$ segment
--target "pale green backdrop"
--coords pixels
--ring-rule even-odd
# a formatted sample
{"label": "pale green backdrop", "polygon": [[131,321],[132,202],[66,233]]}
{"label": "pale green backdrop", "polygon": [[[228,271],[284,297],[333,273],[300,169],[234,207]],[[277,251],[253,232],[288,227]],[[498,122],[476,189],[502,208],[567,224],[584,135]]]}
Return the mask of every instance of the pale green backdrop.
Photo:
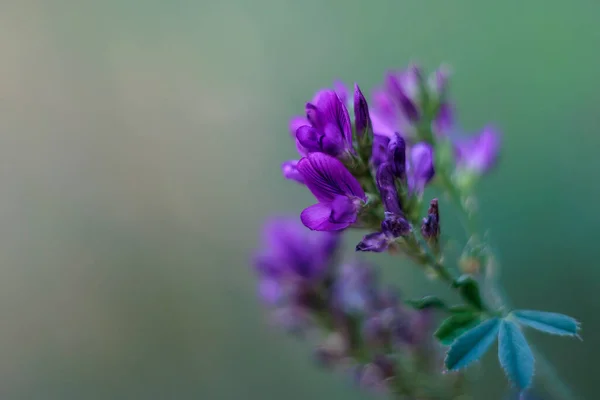
{"label": "pale green backdrop", "polygon": [[[296,212],[313,201],[305,189],[280,178],[279,163],[296,155],[286,123],[318,89],[338,78],[359,82],[366,91],[380,81],[385,70],[418,60],[430,69],[444,61],[454,68],[453,90],[463,126],[472,131],[490,121],[504,132],[502,164],[479,188],[483,221],[501,255],[504,283],[516,306],[567,312],[583,321],[583,342],[529,334],[583,399],[597,399],[596,371],[600,349],[600,308],[599,183],[600,157],[600,52],[600,3],[594,0],[553,1],[411,0],[337,1],[315,0],[171,0],[4,0],[0,5],[0,375],[2,399],[74,399],[333,400],[364,399],[343,378],[316,369],[309,358],[310,346],[271,330],[255,296],[254,279],[246,264],[262,220],[271,213]],[[401,283],[409,295],[425,293],[429,287],[411,267],[380,255],[387,277]],[[491,355],[480,370],[480,398],[500,399],[508,383]],[[462,238],[455,220],[448,218],[444,231]]]}

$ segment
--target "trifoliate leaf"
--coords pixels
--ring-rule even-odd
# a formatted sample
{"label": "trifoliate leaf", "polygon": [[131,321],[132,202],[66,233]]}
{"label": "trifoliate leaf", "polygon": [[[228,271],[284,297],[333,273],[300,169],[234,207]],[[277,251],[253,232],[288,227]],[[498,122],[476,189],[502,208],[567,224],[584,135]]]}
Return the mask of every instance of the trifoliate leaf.
{"label": "trifoliate leaf", "polygon": [[546,333],[562,336],[578,336],[579,322],[573,318],[559,313],[548,312],[529,310],[518,310],[511,312],[511,315],[519,324],[527,326]]}
{"label": "trifoliate leaf", "polygon": [[498,355],[500,363],[509,379],[521,390],[527,389],[531,384],[534,372],[534,356],[525,338],[518,325],[511,320],[503,319],[501,323],[498,336],[499,340]]}
{"label": "trifoliate leaf", "polygon": [[478,284],[475,279],[468,275],[462,275],[454,281],[453,286],[459,289],[462,296],[472,305],[478,309],[483,311],[483,304],[479,290]]}
{"label": "trifoliate leaf", "polygon": [[434,335],[443,345],[450,345],[455,339],[468,330],[478,324],[479,320],[479,313],[471,312],[463,312],[451,316],[444,320],[434,334]]}
{"label": "trifoliate leaf", "polygon": [[458,370],[468,366],[473,362],[481,358],[497,338],[500,322],[499,318],[494,318],[486,321],[469,330],[457,338],[452,344],[446,355],[445,361],[445,365],[448,370]]}

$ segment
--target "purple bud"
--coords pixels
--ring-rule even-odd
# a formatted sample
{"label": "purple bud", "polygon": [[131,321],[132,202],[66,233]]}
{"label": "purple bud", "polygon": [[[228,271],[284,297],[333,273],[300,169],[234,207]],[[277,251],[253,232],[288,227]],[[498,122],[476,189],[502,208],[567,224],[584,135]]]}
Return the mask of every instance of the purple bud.
{"label": "purple bud", "polygon": [[373,143],[371,161],[372,165],[376,168],[383,163],[387,162],[389,158],[388,153],[388,147],[390,140],[387,136],[379,135],[375,134],[373,138]]}
{"label": "purple bud", "polygon": [[301,146],[309,152],[320,152],[332,155],[334,156],[340,154],[344,149],[343,138],[336,132],[334,132],[335,128],[333,125],[327,125],[324,130],[320,131],[310,126],[301,126],[296,133],[296,137]]}
{"label": "purple bud", "polygon": [[439,135],[446,135],[451,132],[454,126],[454,113],[451,104],[447,103],[441,104],[437,114],[432,124],[434,131]]}
{"label": "purple bud", "polygon": [[369,111],[367,102],[358,85],[355,83],[354,92],[354,106],[355,122],[355,126],[357,137],[361,138],[364,134],[370,123],[369,120]]}
{"label": "purple bud", "polygon": [[392,164],[384,163],[379,166],[376,176],[376,184],[381,197],[382,202],[386,211],[396,214],[402,214],[402,209],[395,184],[395,178]]}
{"label": "purple bud", "polygon": [[356,251],[367,252],[381,252],[386,251],[389,245],[390,240],[387,234],[383,232],[374,232],[364,236],[362,240],[356,245]]}
{"label": "purple bud", "polygon": [[432,199],[430,205],[427,217],[423,219],[423,222],[421,228],[421,232],[424,238],[430,240],[437,240],[440,234],[440,218],[439,214],[438,201],[437,199]]}
{"label": "purple bud", "polygon": [[433,149],[429,144],[423,143],[418,143],[412,147],[410,154],[411,163],[409,163],[408,186],[411,193],[422,193],[425,187],[432,179],[435,173],[433,161]]}
{"label": "purple bud", "polygon": [[297,170],[296,165],[297,167],[298,160],[290,160],[283,163],[281,167],[283,175],[286,179],[293,180],[299,183],[304,184],[304,178],[301,173]]}
{"label": "purple bud", "polygon": [[391,239],[395,239],[400,237],[408,235],[411,231],[411,226],[409,222],[401,215],[385,212],[385,218],[381,224],[382,232],[387,235]]}
{"label": "purple bud", "polygon": [[401,179],[405,179],[406,175],[406,143],[404,139],[397,132],[391,139],[388,146],[388,152],[391,158],[392,165],[395,176]]}

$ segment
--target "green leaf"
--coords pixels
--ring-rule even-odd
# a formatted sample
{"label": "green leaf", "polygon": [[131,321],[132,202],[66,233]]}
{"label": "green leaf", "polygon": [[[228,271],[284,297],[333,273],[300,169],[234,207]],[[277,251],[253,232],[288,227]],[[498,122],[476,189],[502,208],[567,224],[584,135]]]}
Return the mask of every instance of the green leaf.
{"label": "green leaf", "polygon": [[434,334],[434,335],[442,344],[447,345],[452,344],[454,340],[465,332],[479,323],[480,317],[478,313],[470,312],[463,312],[451,316],[444,320]]}
{"label": "green leaf", "polygon": [[448,309],[447,305],[440,299],[435,296],[426,296],[422,298],[414,300],[407,300],[407,304],[418,310],[429,309],[433,308],[436,309],[440,309],[444,310]]}
{"label": "green leaf", "polygon": [[562,336],[578,336],[578,332],[580,328],[579,322],[573,318],[562,314],[557,313],[529,310],[516,310],[510,313],[510,314],[518,323],[546,333]]}
{"label": "green leaf", "polygon": [[484,308],[479,289],[478,283],[471,276],[467,275],[462,275],[454,281],[453,286],[458,288],[463,298],[476,308],[480,310],[484,310]]}
{"label": "green leaf", "polygon": [[501,323],[498,336],[499,340],[498,355],[500,363],[509,379],[521,390],[527,389],[531,384],[534,372],[534,357],[525,337],[516,323],[512,321],[504,319]]}
{"label": "green leaf", "polygon": [[453,343],[447,353],[445,360],[445,366],[450,371],[462,369],[481,358],[497,338],[500,322],[499,318],[494,318],[486,321],[469,330],[457,338]]}

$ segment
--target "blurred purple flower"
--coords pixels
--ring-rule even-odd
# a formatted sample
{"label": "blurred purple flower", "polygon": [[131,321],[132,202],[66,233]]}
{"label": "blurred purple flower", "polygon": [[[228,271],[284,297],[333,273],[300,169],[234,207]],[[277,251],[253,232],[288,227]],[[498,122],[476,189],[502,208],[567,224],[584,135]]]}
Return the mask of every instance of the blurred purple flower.
{"label": "blurred purple flower", "polygon": [[408,188],[410,193],[422,193],[426,185],[433,179],[435,172],[434,166],[433,151],[432,147],[426,143],[416,143],[410,150],[410,163],[407,164],[407,168]]}
{"label": "blurred purple flower", "polygon": [[333,290],[333,296],[334,306],[346,314],[364,314],[372,310],[375,305],[376,297],[377,281],[374,269],[371,265],[357,260],[344,264],[339,270]]}
{"label": "blurred purple flower", "polygon": [[374,91],[371,112],[374,133],[390,137],[399,132],[404,136],[406,135],[411,136],[413,131],[411,124],[419,119],[420,112],[418,108],[420,70],[417,66],[412,66],[402,71],[392,71],[387,73],[383,87]]}
{"label": "blurred purple flower", "polygon": [[500,135],[494,128],[487,126],[476,136],[455,140],[455,152],[457,165],[459,169],[477,174],[483,174],[489,171],[495,164],[498,158],[500,146]]}
{"label": "blurred purple flower", "polygon": [[269,304],[274,305],[300,294],[301,290],[308,289],[320,283],[326,274],[331,260],[339,245],[339,235],[326,232],[313,232],[307,229],[298,221],[294,218],[280,218],[272,218],[264,225],[262,247],[255,257],[254,267],[259,277],[259,292],[263,300]]}
{"label": "blurred purple flower", "polygon": [[297,168],[303,177],[306,185],[319,202],[305,209],[300,216],[302,221],[309,229],[321,231],[335,231],[345,229],[356,222],[359,210],[367,198],[360,184],[339,160],[329,155],[322,153],[312,153],[299,161]]}

